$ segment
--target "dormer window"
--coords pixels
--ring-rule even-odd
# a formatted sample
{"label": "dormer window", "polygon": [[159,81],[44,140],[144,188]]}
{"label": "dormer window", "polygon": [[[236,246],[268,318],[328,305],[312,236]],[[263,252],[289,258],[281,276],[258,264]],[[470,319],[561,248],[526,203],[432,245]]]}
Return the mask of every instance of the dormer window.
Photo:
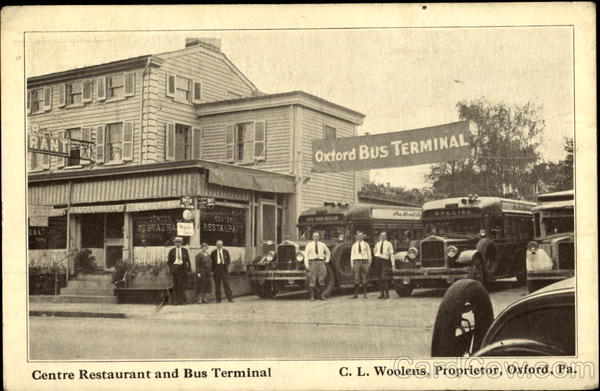
{"label": "dormer window", "polygon": [[166,96],[170,97],[177,102],[190,104],[197,103],[201,103],[203,91],[202,90],[202,83],[182,76],[167,74],[166,77]]}

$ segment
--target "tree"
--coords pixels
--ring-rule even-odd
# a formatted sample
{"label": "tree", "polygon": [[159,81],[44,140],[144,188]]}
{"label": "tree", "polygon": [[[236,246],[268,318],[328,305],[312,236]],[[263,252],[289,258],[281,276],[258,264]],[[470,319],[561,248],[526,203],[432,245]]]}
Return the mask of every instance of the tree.
{"label": "tree", "polygon": [[458,196],[470,193],[493,196],[517,196],[531,193],[531,171],[539,159],[538,148],[545,125],[544,121],[541,117],[542,107],[529,103],[521,105],[509,105],[505,103],[493,103],[484,98],[471,101],[460,101],[457,105],[459,119],[474,121],[479,131],[473,136],[471,157],[462,161],[443,162],[433,165],[430,172],[426,177],[437,191],[448,196]]}
{"label": "tree", "polygon": [[537,188],[537,192],[551,192],[572,189],[573,187],[573,138],[564,138],[564,149],[567,154],[565,158],[557,163],[547,162],[542,162],[536,165],[533,169],[531,175],[533,181],[538,184]]}

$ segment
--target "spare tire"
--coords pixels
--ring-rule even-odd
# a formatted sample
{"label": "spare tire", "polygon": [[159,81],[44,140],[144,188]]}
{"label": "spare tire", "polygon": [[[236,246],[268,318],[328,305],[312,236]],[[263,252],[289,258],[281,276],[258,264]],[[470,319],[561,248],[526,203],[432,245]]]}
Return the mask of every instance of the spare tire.
{"label": "spare tire", "polygon": [[[493,321],[493,310],[488,292],[481,283],[467,278],[456,282],[448,289],[443,298],[436,316],[431,347],[431,357],[463,357],[465,353],[470,355],[479,350],[484,337]],[[472,317],[475,324],[466,323],[464,318]],[[469,326],[465,331],[465,325]],[[457,331],[461,332],[457,337]]]}
{"label": "spare tire", "polygon": [[347,243],[344,243],[337,246],[333,249],[330,264],[332,264],[335,270],[337,279],[340,285],[351,283],[354,281],[354,276],[352,268],[350,263],[351,251],[351,244]]}

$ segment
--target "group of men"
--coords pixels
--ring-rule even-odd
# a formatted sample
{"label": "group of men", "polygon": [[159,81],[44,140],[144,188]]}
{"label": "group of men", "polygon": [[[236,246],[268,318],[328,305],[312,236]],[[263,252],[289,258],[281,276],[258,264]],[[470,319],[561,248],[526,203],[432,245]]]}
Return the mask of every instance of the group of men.
{"label": "group of men", "polygon": [[[373,274],[377,277],[381,293],[378,299],[388,299],[390,285],[392,265],[394,258],[394,251],[392,243],[388,241],[386,232],[380,233],[379,240],[375,243],[373,251],[366,241],[363,233],[359,231],[351,248],[350,264],[354,275],[354,294],[352,298],[356,299],[361,289],[364,298],[368,298],[367,291],[367,279],[369,272],[373,267]],[[313,232],[312,241],[305,246],[305,258],[307,263],[310,301],[315,301],[315,292],[320,300],[327,300],[322,292],[327,275],[327,265],[330,260],[331,253],[327,246],[321,241],[319,232]]]}
{"label": "group of men", "polygon": [[[221,286],[223,286],[228,302],[233,302],[233,296],[229,281],[229,275],[228,270],[231,259],[228,251],[223,248],[223,242],[220,240],[216,240],[216,249],[209,253],[209,247],[207,243],[202,243],[200,250],[195,259],[197,283],[196,287],[200,297],[197,303],[202,304],[208,303],[206,296],[211,290],[211,273],[214,280],[215,286],[216,303],[221,303]],[[182,246],[184,242],[183,237],[176,237],[174,241],[175,247],[170,250],[167,257],[167,261],[173,278],[173,305],[184,304],[186,301],[184,292],[187,278],[191,273],[191,264],[188,250]]]}
{"label": "group of men", "polygon": [[[379,236],[379,240],[374,245],[373,251],[365,239],[364,234],[359,231],[351,248],[350,264],[354,275],[354,294],[352,298],[356,299],[361,290],[364,298],[368,298],[367,293],[367,278],[371,268],[378,280],[381,293],[378,299],[388,299],[394,250],[392,243],[387,240],[387,234],[383,231]],[[223,241],[217,240],[215,248],[209,255],[207,243],[203,243],[199,252],[195,259],[197,283],[197,289],[200,295],[198,303],[203,304],[207,303],[206,296],[211,290],[211,273],[214,278],[216,302],[221,303],[221,286],[223,286],[228,302],[234,302],[229,280],[230,253],[223,246]],[[331,253],[327,246],[321,241],[319,232],[313,232],[312,241],[306,245],[305,252],[306,265],[308,272],[309,293],[310,301],[314,301],[316,297],[321,300],[327,300],[323,292],[327,275],[327,265],[330,261]],[[189,252],[182,245],[184,241],[182,237],[175,237],[175,247],[168,252],[168,262],[173,278],[173,305],[186,303],[184,293],[187,276],[191,274],[191,266]]]}

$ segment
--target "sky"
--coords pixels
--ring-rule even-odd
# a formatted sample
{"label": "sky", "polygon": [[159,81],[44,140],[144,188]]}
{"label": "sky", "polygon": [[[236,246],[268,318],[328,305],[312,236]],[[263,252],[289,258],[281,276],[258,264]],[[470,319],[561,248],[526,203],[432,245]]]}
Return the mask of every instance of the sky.
{"label": "sky", "polygon": [[[181,49],[187,37],[221,38],[223,53],[262,91],[268,93],[302,90],[365,114],[364,124],[358,128],[359,134],[373,134],[413,129],[458,121],[457,102],[485,97],[494,102],[517,104],[532,102],[542,105],[546,126],[540,151],[544,161],[556,161],[565,157],[563,137],[573,137],[573,64],[572,31],[570,27],[510,27],[506,28],[448,28],[348,29],[199,31],[29,33],[26,37],[26,73],[28,77],[137,56]],[[373,181],[409,188],[429,186],[425,178],[430,165],[372,170],[370,176]]]}

